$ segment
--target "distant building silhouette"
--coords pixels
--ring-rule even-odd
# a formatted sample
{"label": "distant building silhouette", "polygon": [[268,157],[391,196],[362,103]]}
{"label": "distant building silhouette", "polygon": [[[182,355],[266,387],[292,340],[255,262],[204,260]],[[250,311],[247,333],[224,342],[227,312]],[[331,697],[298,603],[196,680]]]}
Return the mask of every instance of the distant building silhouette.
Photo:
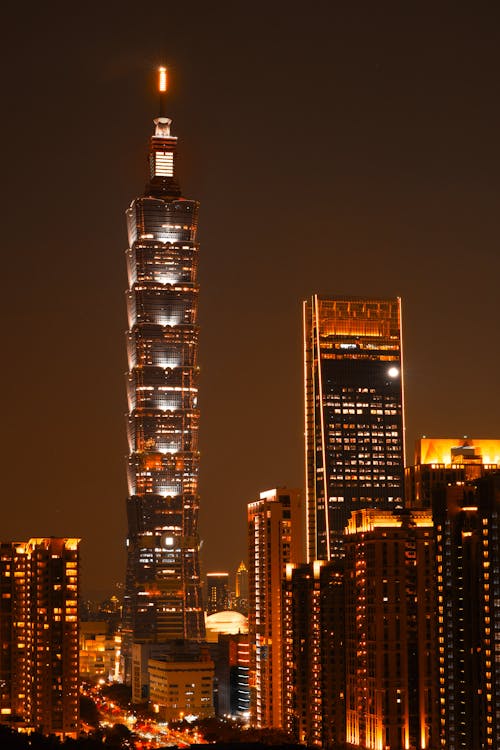
{"label": "distant building silhouette", "polygon": [[238,567],[236,572],[235,583],[235,594],[237,598],[248,599],[248,570],[243,560]]}
{"label": "distant building silhouette", "polygon": [[210,572],[206,574],[206,588],[207,610],[208,616],[217,612],[224,611],[229,609],[229,572]]}
{"label": "distant building silhouette", "polygon": [[248,614],[249,583],[248,578],[248,569],[244,562],[242,561],[237,569],[235,579],[235,601],[234,605],[237,610],[245,614]]}

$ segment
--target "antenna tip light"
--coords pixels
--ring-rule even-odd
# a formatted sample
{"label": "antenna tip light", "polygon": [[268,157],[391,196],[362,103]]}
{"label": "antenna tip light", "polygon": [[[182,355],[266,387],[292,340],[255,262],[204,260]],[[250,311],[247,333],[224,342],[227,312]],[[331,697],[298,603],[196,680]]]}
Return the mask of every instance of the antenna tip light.
{"label": "antenna tip light", "polygon": [[167,91],[167,71],[166,67],[159,67],[158,71],[159,77],[158,81],[159,93],[163,93]]}

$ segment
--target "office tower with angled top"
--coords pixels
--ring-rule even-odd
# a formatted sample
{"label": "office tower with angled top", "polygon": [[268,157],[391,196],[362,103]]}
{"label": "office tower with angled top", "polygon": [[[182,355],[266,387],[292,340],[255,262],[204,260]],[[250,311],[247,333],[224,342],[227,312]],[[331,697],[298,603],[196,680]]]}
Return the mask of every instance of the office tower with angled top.
{"label": "office tower with angled top", "polygon": [[129,286],[127,292],[128,324],[128,501],[128,553],[123,623],[124,679],[130,681],[132,643],[157,644],[177,639],[202,640],[205,635],[199,569],[198,503],[199,452],[198,447],[198,244],[197,240],[198,202],[182,197],[177,177],[177,138],[171,134],[171,120],[164,116],[166,69],[160,69],[160,116],[155,119],[148,155],[149,177],[144,194],[133,200],[127,212],[129,247],[126,253]]}
{"label": "office tower with angled top", "polygon": [[401,319],[401,298],[324,297],[315,295],[304,303],[304,369],[305,405],[307,549],[309,561],[335,559],[343,556],[343,535],[352,512],[361,508],[400,509],[403,502],[404,441]]}

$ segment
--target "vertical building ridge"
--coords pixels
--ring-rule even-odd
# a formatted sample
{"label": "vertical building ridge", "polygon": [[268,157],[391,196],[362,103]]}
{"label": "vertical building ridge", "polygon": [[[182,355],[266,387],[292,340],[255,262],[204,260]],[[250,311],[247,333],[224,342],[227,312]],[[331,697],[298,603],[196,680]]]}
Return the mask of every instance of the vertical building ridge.
{"label": "vertical building ridge", "polygon": [[148,152],[149,180],[144,195],[133,200],[126,213],[129,243],[126,253],[128,276],[127,304],[128,316],[127,346],[128,352],[128,494],[127,507],[128,523],[126,588],[124,600],[123,641],[125,680],[130,681],[131,643],[160,643],[175,639],[202,640],[205,634],[200,585],[198,520],[199,422],[198,395],[198,251],[197,232],[199,203],[182,197],[177,177],[177,138],[170,133],[171,120],[161,115],[154,120],[155,128]]}

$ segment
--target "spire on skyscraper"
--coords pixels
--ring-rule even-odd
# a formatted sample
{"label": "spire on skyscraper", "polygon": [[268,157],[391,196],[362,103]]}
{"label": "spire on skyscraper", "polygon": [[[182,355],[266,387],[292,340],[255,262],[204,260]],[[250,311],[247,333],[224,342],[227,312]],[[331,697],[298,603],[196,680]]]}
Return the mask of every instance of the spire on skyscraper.
{"label": "spire on skyscraper", "polygon": [[154,119],[155,130],[150,140],[149,157],[149,183],[146,188],[146,194],[164,197],[180,197],[181,193],[176,174],[177,138],[171,134],[171,128],[172,120],[165,115],[166,108],[167,74],[166,68],[160,67],[158,71],[159,116]]}

